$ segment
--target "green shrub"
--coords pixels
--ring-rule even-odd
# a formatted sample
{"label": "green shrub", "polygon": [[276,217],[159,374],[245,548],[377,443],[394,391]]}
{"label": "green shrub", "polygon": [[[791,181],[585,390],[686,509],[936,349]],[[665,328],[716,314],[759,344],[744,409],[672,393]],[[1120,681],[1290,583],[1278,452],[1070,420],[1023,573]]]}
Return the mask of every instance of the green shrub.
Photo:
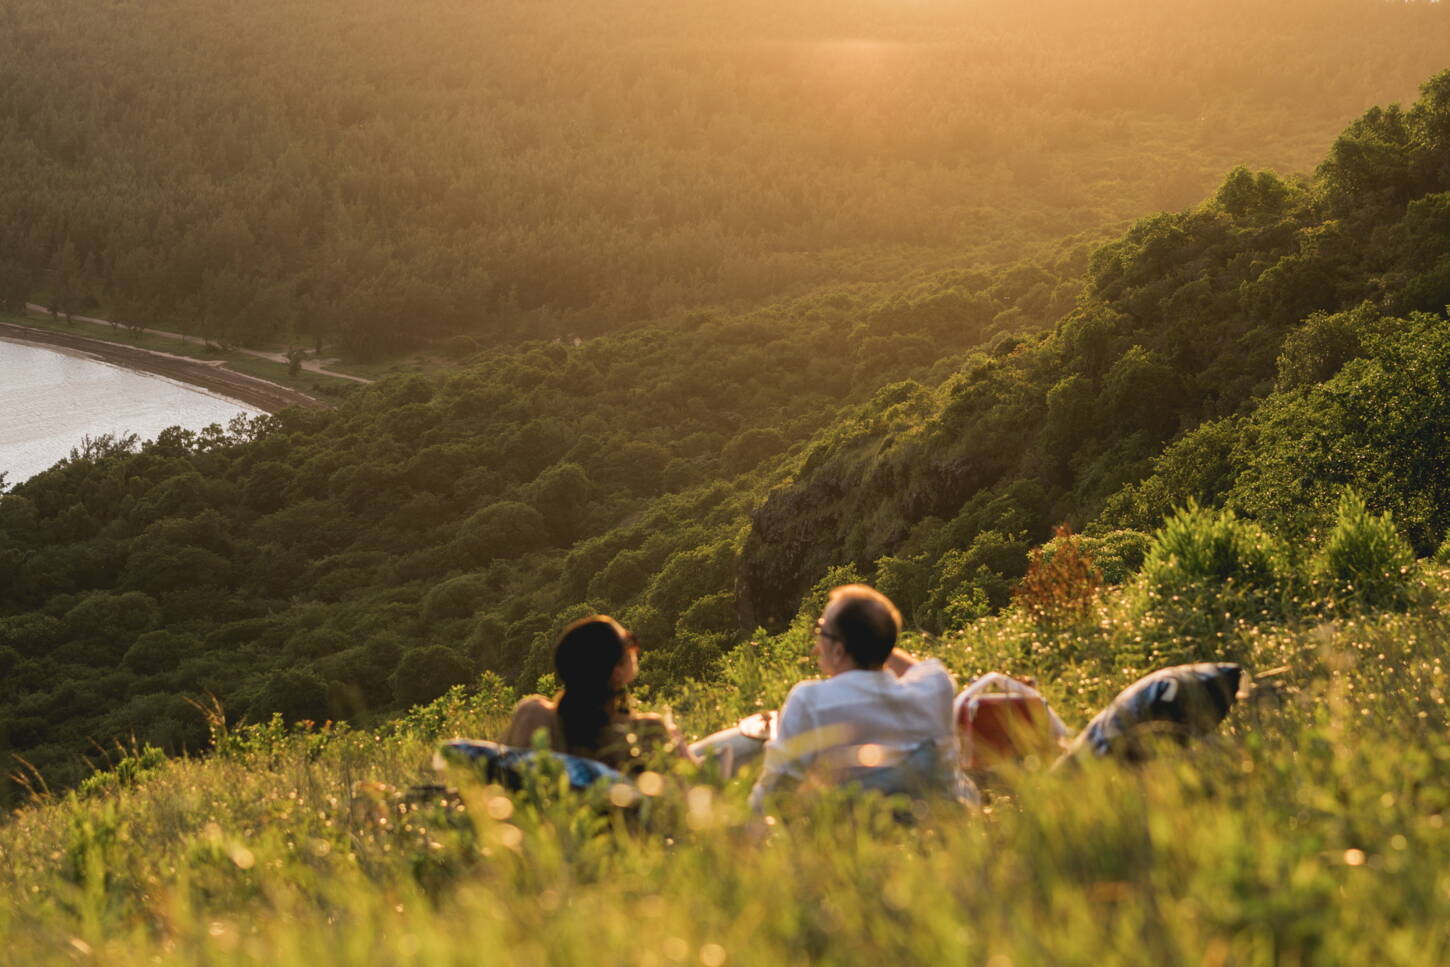
{"label": "green shrub", "polygon": [[[1095,537],[1085,536],[1079,537],[1083,551],[1100,570],[1103,582],[1110,585],[1124,583],[1141,568],[1152,542],[1150,536],[1140,531],[1119,528]],[[1058,541],[1054,540],[1043,546],[1044,556],[1051,556]]]}
{"label": "green shrub", "polygon": [[548,540],[548,526],[542,515],[532,507],[517,501],[501,501],[482,508],[462,523],[456,544],[476,565],[483,566],[496,559],[514,559],[546,545]]}
{"label": "green shrub", "polygon": [[310,671],[296,668],[274,671],[248,709],[248,716],[256,721],[263,721],[270,715],[280,714],[285,722],[310,721],[323,721],[327,719],[330,706],[326,684]]}
{"label": "green shrub", "polygon": [[927,616],[928,599],[938,571],[938,563],[931,560],[926,553],[908,557],[894,556],[884,556],[876,560],[874,586],[896,604],[908,626],[922,626]]}
{"label": "green shrub", "polygon": [[121,759],[112,770],[96,772],[82,781],[77,790],[79,796],[84,797],[100,795],[113,790],[134,785],[147,774],[157,769],[167,761],[164,751],[149,744],[142,749]]}
{"label": "green shrub", "polygon": [[1170,632],[1186,635],[1211,634],[1222,638],[1232,628],[1243,622],[1281,619],[1295,580],[1284,545],[1256,524],[1239,518],[1231,511],[1215,511],[1190,502],[1155,533],[1142,567],[1143,585],[1149,608],[1160,616]]}
{"label": "green shrub", "polygon": [[122,657],[122,666],[141,674],[158,674],[178,666],[181,661],[200,650],[199,644],[194,638],[165,630],[156,630],[140,635]]}
{"label": "green shrub", "polygon": [[1433,557],[1436,562],[1442,564],[1450,565],[1450,533],[1447,533],[1445,540],[1440,545]]}
{"label": "green shrub", "polygon": [[681,633],[699,635],[715,633],[729,633],[736,630],[737,620],[735,597],[733,593],[728,591],[700,598],[683,612],[677,622],[677,627]]}
{"label": "green shrub", "polygon": [[454,685],[471,680],[477,673],[471,662],[446,645],[436,644],[405,652],[390,680],[396,701],[404,705],[415,705],[431,702]]}
{"label": "green shrub", "polygon": [[1414,561],[1413,550],[1395,527],[1388,511],[1377,516],[1370,512],[1361,496],[1354,489],[1346,489],[1337,506],[1334,522],[1323,544],[1310,563],[1310,574],[1334,602],[1369,609],[1404,609],[1409,599],[1408,576]]}
{"label": "green shrub", "polygon": [[489,590],[487,580],[481,574],[466,574],[443,582],[435,586],[422,598],[422,613],[425,621],[431,623],[453,619],[472,617]]}

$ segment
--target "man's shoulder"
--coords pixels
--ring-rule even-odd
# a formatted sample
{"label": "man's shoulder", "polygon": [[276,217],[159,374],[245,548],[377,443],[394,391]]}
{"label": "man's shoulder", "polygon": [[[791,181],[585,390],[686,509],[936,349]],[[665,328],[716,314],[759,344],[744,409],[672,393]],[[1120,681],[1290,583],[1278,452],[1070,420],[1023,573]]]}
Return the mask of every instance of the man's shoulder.
{"label": "man's shoulder", "polygon": [[901,682],[923,688],[934,689],[940,688],[950,692],[955,692],[955,680],[942,662],[936,658],[926,658],[913,665],[901,678]]}
{"label": "man's shoulder", "polygon": [[822,707],[831,705],[832,685],[833,679],[805,679],[792,686],[781,706],[778,729],[784,734],[808,727],[808,723],[814,720]]}
{"label": "man's shoulder", "polygon": [[841,687],[840,676],[831,678],[817,679],[804,679],[796,683],[787,694],[786,702],[811,703],[822,697],[827,696]]}

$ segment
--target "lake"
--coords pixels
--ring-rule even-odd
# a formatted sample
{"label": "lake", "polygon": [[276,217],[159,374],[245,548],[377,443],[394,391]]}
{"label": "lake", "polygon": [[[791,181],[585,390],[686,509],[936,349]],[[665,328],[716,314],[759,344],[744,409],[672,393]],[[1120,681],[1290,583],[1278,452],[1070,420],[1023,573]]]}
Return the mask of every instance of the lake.
{"label": "lake", "polygon": [[15,485],[67,456],[87,436],[134,433],[147,440],[173,424],[197,431],[213,423],[225,424],[238,414],[257,415],[260,410],[160,376],[128,370],[92,358],[0,339],[0,469],[8,485]]}

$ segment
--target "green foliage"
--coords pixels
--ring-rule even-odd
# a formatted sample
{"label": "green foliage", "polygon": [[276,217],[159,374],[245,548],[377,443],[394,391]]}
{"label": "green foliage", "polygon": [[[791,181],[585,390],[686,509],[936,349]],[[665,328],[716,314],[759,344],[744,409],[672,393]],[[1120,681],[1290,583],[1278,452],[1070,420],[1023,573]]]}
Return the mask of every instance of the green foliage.
{"label": "green foliage", "polygon": [[514,558],[544,545],[547,533],[545,521],[541,514],[532,507],[517,501],[506,501],[487,506],[464,521],[457,542],[460,548],[470,561],[476,565],[483,565],[499,558]]}
{"label": "green foliage", "polygon": [[[1432,79],[1419,104],[1353,125],[1333,165],[1305,182],[1235,171],[1212,202],[1143,219],[1094,253],[1090,234],[997,269],[932,270],[929,258],[902,282],[831,286],[760,310],[699,312],[594,338],[483,346],[467,365],[434,379],[404,374],[363,388],[331,412],[288,412],[208,433],[91,441],[66,462],[0,495],[0,694],[5,742],[59,787],[81,780],[78,752],[130,734],[173,750],[195,747],[198,725],[185,702],[209,695],[255,719],[373,721],[434,697],[481,666],[524,688],[548,672],[553,638],[568,618],[604,608],[636,624],[652,650],[642,687],[669,687],[726,659],[745,627],[785,628],[845,574],[885,585],[924,631],[968,630],[1005,603],[1052,524],[1071,520],[1114,580],[1128,580],[1149,533],[1191,499],[1247,517],[1296,544],[1325,531],[1346,483],[1392,514],[1418,554],[1433,553],[1450,528],[1444,302],[1446,187],[1436,169],[1445,81]],[[1135,656],[1185,654],[1179,630],[1239,636],[1248,617],[1319,611],[1318,601],[1295,601],[1287,569],[1280,584],[1235,572],[1228,587],[1194,576],[1210,612],[1143,591],[1145,638],[1122,645]],[[373,266],[354,339],[382,346],[407,269],[392,279],[358,247],[356,264]],[[341,273],[311,293],[339,295],[354,264],[317,240],[303,264]],[[112,244],[62,231],[83,267]],[[420,317],[442,311],[427,284],[414,291]],[[529,328],[519,304],[486,323]],[[1441,11],[1376,8],[1375,16],[1440,18]],[[1060,669],[1085,658],[1064,644]],[[107,224],[153,224],[112,212]],[[1258,573],[1242,548],[1233,567]],[[238,276],[228,291],[254,291]]]}
{"label": "green foliage", "polygon": [[153,629],[161,618],[153,599],[136,591],[121,594],[99,593],[86,596],[67,612],[64,618],[66,633],[72,638],[93,638],[110,643],[129,643],[136,635]]}
{"label": "green foliage", "polygon": [[[556,791],[544,775],[529,793],[512,795],[451,771],[456,797],[414,786],[440,736],[498,734],[514,698],[496,678],[453,691],[376,732],[244,726],[223,753],[143,770],[100,795],[48,798],[9,815],[0,829],[0,913],[10,959],[29,965],[88,958],[120,966],[215,963],[220,957],[281,965],[474,960],[482,949],[498,964],[699,961],[772,965],[811,963],[1057,963],[1129,960],[1199,963],[1206,949],[1233,961],[1418,964],[1435,959],[1450,910],[1442,872],[1450,862],[1446,672],[1442,581],[1431,600],[1404,613],[1360,616],[1306,630],[1256,626],[1243,644],[1254,670],[1289,665],[1276,693],[1239,703],[1215,737],[1133,769],[1107,765],[1067,776],[1028,771],[1015,778],[1010,806],[972,815],[927,809],[903,826],[872,804],[823,793],[772,826],[755,824],[744,803],[750,779],[721,784],[705,774],[668,773],[662,792],[623,809]],[[1152,632],[1125,592],[1109,592],[1092,624],[1044,632],[1016,613],[988,619],[950,637],[909,642],[957,671],[1005,667],[1037,677],[1061,715],[1075,725],[1141,673],[1131,643]],[[686,731],[697,736],[781,697],[802,672],[808,637],[804,620],[778,636],[761,636],[722,659],[719,679],[673,690]]]}
{"label": "green foliage", "polygon": [[1409,604],[1409,578],[1414,559],[1413,550],[1396,529],[1389,512],[1374,516],[1356,491],[1347,488],[1337,505],[1333,524],[1309,564],[1310,576],[1321,582],[1327,594],[1338,603],[1366,609],[1402,609]]}
{"label": "green foliage", "polygon": [[[1362,105],[1405,95],[1426,72],[1441,68],[1449,26],[1433,5],[1290,2],[1185,9],[1168,18],[1134,0],[1090,8],[1056,5],[1049,16],[998,0],[978,9],[853,7],[803,0],[764,19],[750,3],[708,24],[664,6],[424,1],[407,12],[378,0],[257,0],[243,10],[162,0],[125,12],[61,0],[25,11],[27,32],[3,51],[12,70],[0,101],[0,142],[13,145],[0,178],[0,307],[18,308],[39,291],[60,315],[100,308],[130,327],[154,318],[217,342],[327,345],[367,359],[431,342],[455,353],[509,338],[591,335],[684,308],[761,301],[829,279],[864,281],[932,263],[993,262],[1072,232],[1195,202],[1217,173],[1250,154],[1296,170]],[[1070,308],[1072,288],[1022,272],[1003,287],[996,306],[937,292],[906,300],[870,320],[861,350],[902,368],[926,363],[958,327],[1019,329]],[[1325,176],[1347,204],[1394,181],[1397,163],[1442,144],[1440,109],[1425,108],[1346,136]],[[1247,220],[1272,217],[1286,190],[1273,176],[1237,171],[1219,197],[1225,210]],[[832,44],[841,36],[873,38],[874,55]],[[94,72],[71,71],[75,50],[86,50]],[[271,495],[249,487],[245,499],[264,511]],[[245,77],[215,67],[249,57]],[[553,63],[568,48],[570,69]]]}
{"label": "green foliage", "polygon": [[[700,599],[729,585],[733,561],[733,550],[726,541],[675,553],[664,563],[644,594],[645,601],[667,618],[681,615]],[[730,630],[733,626],[733,620],[720,630]]]}
{"label": "green foliage", "polygon": [[81,798],[95,796],[134,786],[167,762],[164,750],[148,745],[133,754],[123,757],[109,770],[97,772],[83,780],[77,788],[77,793]]}
{"label": "green foliage", "polygon": [[137,637],[122,659],[122,664],[127,668],[138,673],[152,675],[176,668],[181,662],[199,650],[199,644],[195,639],[162,629],[148,632]]}
{"label": "green foliage", "polygon": [[536,510],[541,514],[555,539],[561,543],[569,543],[578,536],[586,520],[592,485],[586,471],[577,463],[565,462],[554,465],[539,475],[528,487],[529,499]]}
{"label": "green foliage", "polygon": [[[1082,551],[1099,571],[1104,582],[1110,585],[1123,584],[1140,569],[1152,544],[1152,539],[1150,535],[1135,530],[1111,530],[1096,536],[1077,536]],[[1053,553],[1058,539],[1044,545],[1042,550],[1045,557]]]}
{"label": "green foliage", "polygon": [[1161,593],[1170,594],[1180,588],[1205,582],[1226,584],[1232,582],[1263,591],[1274,591],[1284,578],[1287,564],[1286,550],[1257,525],[1239,518],[1231,511],[1212,511],[1191,503],[1176,514],[1154,535],[1144,562],[1143,573],[1150,585]]}
{"label": "green foliage", "polygon": [[326,684],[312,672],[298,669],[280,669],[271,674],[252,703],[248,714],[259,721],[271,714],[280,721],[289,723],[305,721],[322,722],[330,719],[330,705]]}
{"label": "green foliage", "polygon": [[1182,391],[1179,374],[1159,355],[1136,345],[1129,348],[1109,369],[1103,378],[1102,404],[1105,408],[1099,419],[1112,423],[1124,423],[1145,427],[1156,436],[1164,436],[1171,430],[1175,401]]}
{"label": "green foliage", "polygon": [[479,606],[488,597],[488,582],[482,575],[470,574],[443,581],[427,592],[421,603],[423,620],[431,623],[446,620],[473,617]]}
{"label": "green foliage", "polygon": [[777,454],[786,448],[787,440],[779,430],[774,428],[753,428],[737,436],[728,443],[722,452],[721,457],[724,465],[730,472],[737,473],[749,472],[763,461]]}
{"label": "green foliage", "polygon": [[1330,314],[1319,312],[1310,315],[1301,326],[1286,337],[1277,363],[1278,375],[1276,389],[1283,390],[1312,386],[1331,378],[1349,361],[1364,354],[1362,331],[1366,324],[1373,321],[1373,307],[1367,304],[1347,313]]}
{"label": "green foliage", "polygon": [[1231,171],[1214,197],[1214,203],[1232,215],[1240,218],[1256,216],[1274,217],[1281,214],[1291,198],[1291,189],[1273,173],[1266,171],[1254,173],[1241,166]]}
{"label": "green foliage", "polygon": [[1220,637],[1245,623],[1272,620],[1284,617],[1297,580],[1284,544],[1255,523],[1238,518],[1232,511],[1215,511],[1190,503],[1154,534],[1142,567],[1142,587],[1145,605],[1177,633],[1191,637]]}
{"label": "green foliage", "polygon": [[445,645],[432,645],[407,651],[398,665],[391,679],[395,699],[404,706],[426,703],[453,685],[460,684],[474,677],[476,671],[473,664]]}
{"label": "green foliage", "polygon": [[925,616],[924,612],[931,589],[934,571],[926,554],[920,554],[907,559],[891,556],[880,558],[876,563],[876,572],[873,585],[894,602],[901,611],[904,619],[909,625],[920,626]]}
{"label": "green foliage", "polygon": [[429,702],[415,706],[402,715],[388,723],[382,731],[383,735],[416,739],[427,742],[458,735],[493,735],[501,732],[516,701],[514,693],[495,672],[487,672],[468,683],[454,685]]}
{"label": "green foliage", "polygon": [[1407,319],[1388,320],[1369,357],[1348,363],[1334,378],[1305,392],[1277,395],[1264,402],[1247,426],[1255,445],[1242,457],[1244,466],[1227,494],[1229,504],[1291,533],[1302,534],[1328,521],[1341,490],[1350,485],[1371,505],[1391,511],[1418,554],[1431,554],[1450,525],[1450,500],[1444,456],[1450,449],[1450,329],[1443,318],[1415,313]]}

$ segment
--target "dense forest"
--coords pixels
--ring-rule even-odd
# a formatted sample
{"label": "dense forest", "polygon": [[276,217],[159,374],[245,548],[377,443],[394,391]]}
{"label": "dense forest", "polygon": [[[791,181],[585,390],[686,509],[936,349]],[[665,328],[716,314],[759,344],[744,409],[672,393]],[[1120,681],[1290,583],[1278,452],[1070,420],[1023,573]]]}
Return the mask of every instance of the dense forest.
{"label": "dense forest", "polygon": [[100,440],[0,497],[0,739],[52,782],[76,779],[86,750],[132,739],[176,750],[208,741],[197,703],[215,696],[231,716],[361,720],[427,700],[487,669],[523,689],[546,674],[550,639],[566,620],[592,609],[614,612],[642,636],[656,682],[715,675],[747,632],[784,623],[811,588],[830,576],[867,576],[894,595],[918,629],[945,631],[1006,605],[1035,548],[1063,521],[1078,527],[1109,580],[1139,566],[1149,531],[1186,503],[1231,509],[1293,540],[1278,552],[1292,560],[1313,554],[1347,484],[1394,518],[1420,556],[1436,552],[1450,525],[1450,402],[1450,71],[1430,79],[1414,106],[1374,108],[1343,131],[1312,178],[1300,181],[1236,168],[1201,205],[1144,219],[1108,245],[1065,244],[1053,258],[986,271],[947,272],[890,294],[847,284],[748,313],[693,313],[675,328],[641,328],[576,344],[544,341],[485,351],[444,379],[394,378],[363,389],[333,411],[293,411],[201,434],[173,430],[154,441]]}
{"label": "dense forest", "polygon": [[1193,203],[1233,164],[1291,172],[1310,168],[1336,131],[1369,104],[1408,97],[1450,50],[1450,13],[1442,4],[1307,0],[1273,3],[1135,0],[937,3],[730,0],[729,4],[424,0],[404,6],[379,0],[157,0],[99,5],[74,0],[6,0],[0,4],[0,310],[35,298],[64,312],[88,312],[243,344],[312,343],[366,358],[422,346],[458,353],[506,339],[596,334],[713,305],[738,311],[827,282],[881,280],[928,268],[1035,260],[1062,236]]}

